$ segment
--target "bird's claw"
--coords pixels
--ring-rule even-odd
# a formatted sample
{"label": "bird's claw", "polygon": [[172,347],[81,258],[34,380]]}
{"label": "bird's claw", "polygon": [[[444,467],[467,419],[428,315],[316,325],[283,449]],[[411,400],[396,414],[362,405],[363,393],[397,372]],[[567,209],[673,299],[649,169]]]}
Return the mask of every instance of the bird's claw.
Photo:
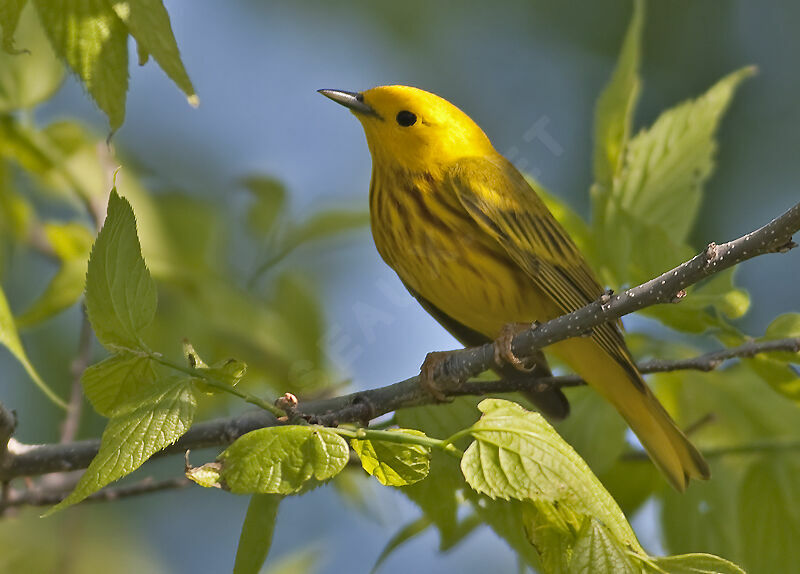
{"label": "bird's claw", "polygon": [[523,372],[532,372],[536,367],[535,362],[532,366],[520,359],[515,355],[512,349],[512,342],[514,337],[521,332],[530,328],[536,323],[508,323],[503,326],[497,338],[493,341],[494,353],[494,360],[497,365],[501,367],[505,364],[510,364],[516,369]]}
{"label": "bird's claw", "polygon": [[442,364],[449,356],[450,352],[445,351],[443,352],[429,352],[420,368],[419,382],[423,389],[433,396],[436,401],[441,402],[448,402],[449,400],[447,396],[437,384],[436,379],[437,372]]}

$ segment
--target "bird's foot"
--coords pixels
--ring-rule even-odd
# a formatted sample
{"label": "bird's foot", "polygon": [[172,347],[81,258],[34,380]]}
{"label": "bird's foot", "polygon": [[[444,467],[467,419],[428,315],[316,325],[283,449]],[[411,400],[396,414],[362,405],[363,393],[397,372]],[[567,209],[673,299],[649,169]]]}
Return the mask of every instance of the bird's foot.
{"label": "bird's foot", "polygon": [[420,369],[419,379],[421,387],[434,397],[439,402],[447,402],[450,400],[442,390],[437,382],[437,378],[442,379],[441,372],[441,367],[453,351],[438,351],[428,353]]}
{"label": "bird's foot", "polygon": [[538,323],[534,322],[532,323],[508,323],[503,326],[498,337],[493,341],[494,351],[494,359],[496,364],[501,367],[505,364],[509,364],[518,370],[524,372],[532,372],[536,367],[535,363],[529,364],[517,357],[512,350],[512,342],[514,337],[518,334],[524,331],[535,327]]}

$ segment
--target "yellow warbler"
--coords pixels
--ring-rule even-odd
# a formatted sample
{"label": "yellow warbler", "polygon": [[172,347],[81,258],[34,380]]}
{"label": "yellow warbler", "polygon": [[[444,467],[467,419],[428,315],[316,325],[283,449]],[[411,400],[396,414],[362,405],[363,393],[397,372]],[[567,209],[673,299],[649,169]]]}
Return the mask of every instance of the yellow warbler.
{"label": "yellow warbler", "polygon": [[[515,324],[546,321],[579,308],[599,297],[604,292],[581,253],[518,170],[494,149],[484,132],[461,110],[434,94],[406,86],[381,86],[360,93],[320,89],[321,94],[349,108],[362,123],[373,162],[370,196],[371,225],[377,249],[424,308],[466,346],[495,340],[498,355],[507,361],[497,369],[503,376],[532,378],[549,372],[543,356],[536,356],[536,372],[523,373],[510,365],[521,367],[509,347]],[[590,337],[571,338],[547,348],[569,365],[621,413],[660,470],[677,490],[684,491],[690,478],[707,479],[710,475],[707,463],[673,421],[641,378],[617,325],[609,323],[593,329]],[[546,415],[557,419],[567,415],[569,406],[560,390],[552,389],[544,393],[531,393],[531,398]]]}

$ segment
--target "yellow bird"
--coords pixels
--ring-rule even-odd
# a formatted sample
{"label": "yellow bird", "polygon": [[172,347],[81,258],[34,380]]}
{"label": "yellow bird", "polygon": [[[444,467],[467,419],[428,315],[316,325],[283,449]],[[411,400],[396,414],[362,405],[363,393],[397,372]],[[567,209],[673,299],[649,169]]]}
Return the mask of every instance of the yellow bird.
{"label": "yellow bird", "polygon": [[[581,253],[520,172],[494,149],[485,133],[460,109],[434,94],[407,86],[381,86],[360,93],[320,89],[321,94],[350,109],[363,125],[373,162],[370,195],[371,227],[378,252],[425,309],[467,347],[495,341],[496,355],[505,361],[496,368],[503,377],[535,377],[550,373],[543,356],[537,355],[533,372],[527,372],[510,350],[510,340],[520,324],[546,321],[577,309],[598,298],[604,292]],[[640,376],[617,324],[608,323],[594,329],[589,337],[571,338],[547,348],[571,367],[622,414],[658,468],[678,491],[684,491],[690,478],[707,479],[711,475],[707,463],[667,413]],[[529,393],[536,406],[551,419],[563,418],[570,411],[567,400],[558,388],[542,393]]]}

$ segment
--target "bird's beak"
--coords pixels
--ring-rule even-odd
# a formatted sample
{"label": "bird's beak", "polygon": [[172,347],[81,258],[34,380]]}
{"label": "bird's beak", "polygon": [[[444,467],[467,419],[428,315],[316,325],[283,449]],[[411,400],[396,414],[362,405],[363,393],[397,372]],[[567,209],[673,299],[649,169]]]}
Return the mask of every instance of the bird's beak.
{"label": "bird's beak", "polygon": [[328,98],[348,108],[358,114],[380,117],[374,109],[364,102],[363,95],[358,92],[352,92],[329,89],[320,89],[318,92]]}

